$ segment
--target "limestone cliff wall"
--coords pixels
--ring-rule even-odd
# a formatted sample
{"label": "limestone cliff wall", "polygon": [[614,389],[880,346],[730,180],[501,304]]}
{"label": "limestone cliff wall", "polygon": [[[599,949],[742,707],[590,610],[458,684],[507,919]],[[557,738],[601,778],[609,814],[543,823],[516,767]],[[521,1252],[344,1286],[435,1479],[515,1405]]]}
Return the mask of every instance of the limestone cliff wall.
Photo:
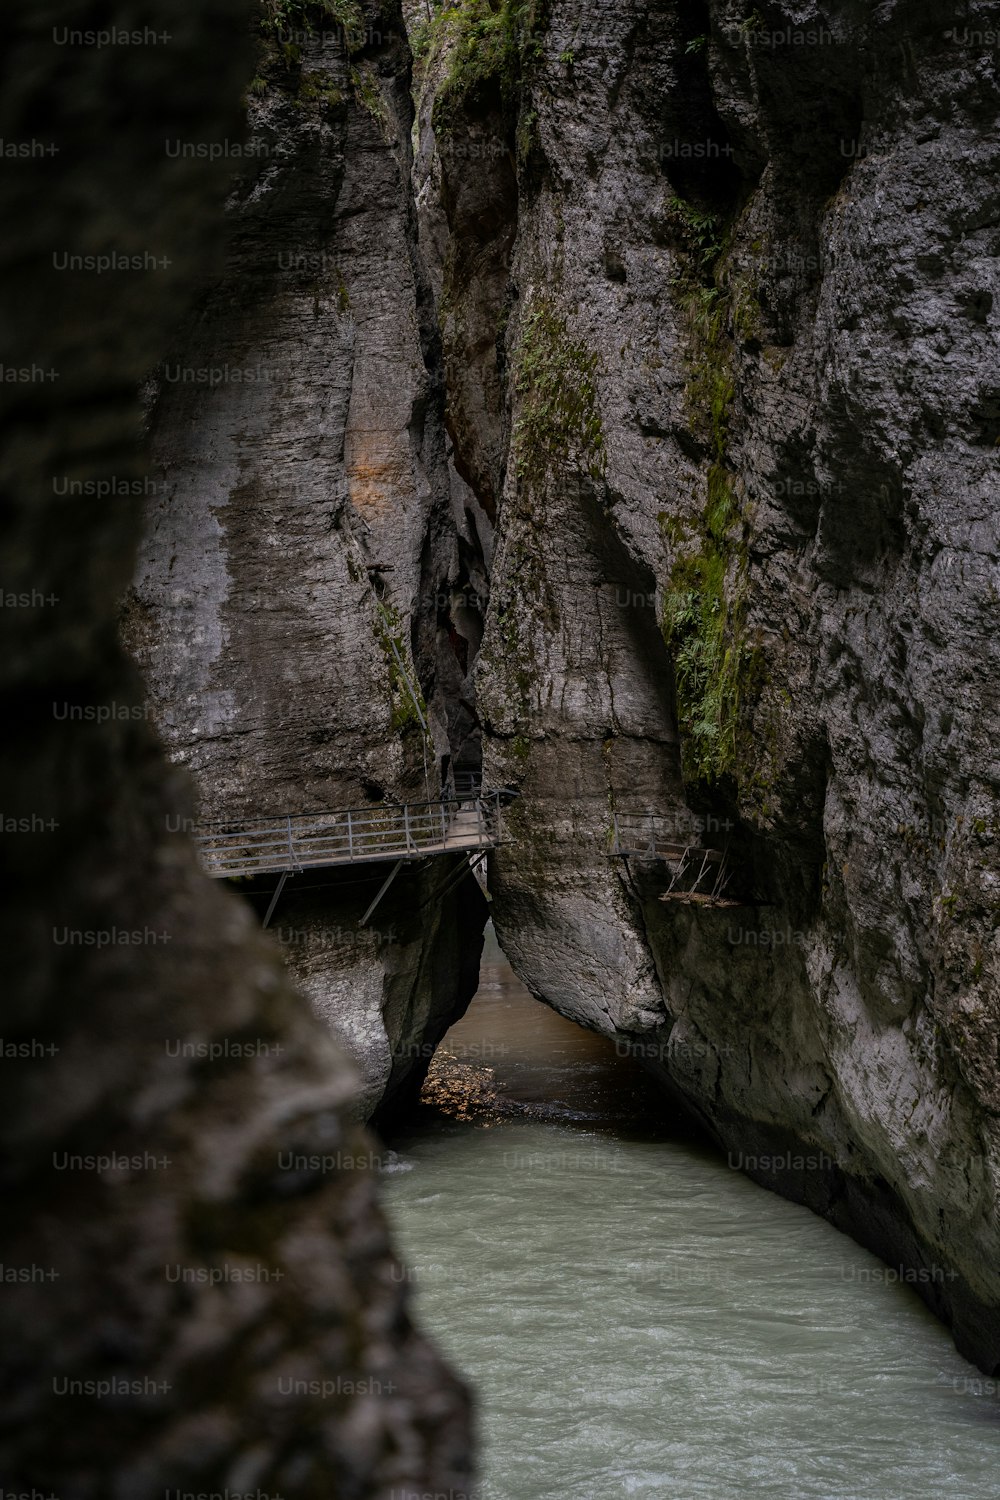
{"label": "limestone cliff wall", "polygon": [[[581,1023],[630,1040],[675,1096],[756,1179],[817,1209],[913,1274],[966,1353],[992,1371],[1000,1362],[998,1251],[998,767],[997,282],[997,7],[957,18],[933,5],[631,4],[502,6],[510,28],[491,61],[457,16],[438,24],[425,65],[416,174],[424,242],[437,259],[454,462],[498,515],[491,597],[477,679],[488,779],[521,789],[491,871],[496,927],[512,963],[537,996]],[[732,906],[662,903],[667,867],[607,857],[614,811],[656,812],[676,839],[727,847]]]}
{"label": "limestone cliff wall", "polygon": [[[196,313],[182,324],[148,385],[150,444],[160,488],[147,504],[147,528],[122,627],[146,674],[156,719],[175,759],[196,777],[201,822],[234,821],[437,797],[455,764],[478,765],[479,741],[470,677],[478,645],[490,522],[450,467],[443,415],[440,345],[411,197],[409,51],[398,6],[359,9],[348,29],[306,7],[300,20],[258,36],[256,71],[246,91],[247,129],[232,160],[226,261],[204,283]],[[274,915],[286,962],[334,1033],[347,1041],[364,1075],[363,1112],[418,1087],[434,1046],[473,994],[485,906],[471,877],[456,889],[454,858],[401,877],[377,911],[373,932],[357,924],[388,870],[370,864],[345,879],[293,880]],[[252,892],[262,916],[273,880]]]}

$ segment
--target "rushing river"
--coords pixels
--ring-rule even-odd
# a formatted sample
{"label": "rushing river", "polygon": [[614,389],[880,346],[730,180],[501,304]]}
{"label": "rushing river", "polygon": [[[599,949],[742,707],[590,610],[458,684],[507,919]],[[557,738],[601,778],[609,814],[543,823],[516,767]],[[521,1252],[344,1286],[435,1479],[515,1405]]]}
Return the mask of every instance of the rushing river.
{"label": "rushing river", "polygon": [[530,999],[489,936],[479,994],[436,1058],[417,1120],[392,1143],[399,1158],[384,1180],[386,1202],[412,1279],[416,1314],[479,1394],[483,1500],[613,1500],[630,1495],[675,1500],[766,1495],[794,1500],[995,1500],[1000,1493],[1000,1407],[997,1386],[957,1355],[948,1334],[882,1264],[817,1217],[754,1185],[713,1152],[668,1130],[651,1084],[631,1060]]}

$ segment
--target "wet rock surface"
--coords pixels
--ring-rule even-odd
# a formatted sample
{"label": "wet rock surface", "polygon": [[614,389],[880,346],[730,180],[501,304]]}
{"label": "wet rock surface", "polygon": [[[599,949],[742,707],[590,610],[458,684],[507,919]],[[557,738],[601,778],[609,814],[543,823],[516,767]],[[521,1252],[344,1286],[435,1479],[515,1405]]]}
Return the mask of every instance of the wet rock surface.
{"label": "wet rock surface", "polygon": [[[477,684],[489,780],[520,789],[491,871],[496,927],[514,967],[536,995],[583,1024],[631,1041],[671,1094],[767,1184],[825,1213],[891,1261],[920,1269],[924,1296],[952,1324],[960,1348],[990,1371],[999,1363],[996,1076],[998,1030],[996,673],[999,541],[995,515],[996,69],[994,6],[967,22],[924,5],[762,7],[581,4],[552,0],[523,64],[516,119],[487,82],[456,112],[424,98],[417,199],[441,265],[444,359],[470,370],[499,300],[508,316],[484,390],[503,382],[502,455],[489,472],[475,403],[460,385],[448,407],[458,467],[498,500],[495,564]],[[673,874],[668,864],[608,857],[613,812],[655,813],[670,840],[727,848],[731,907],[660,902]],[[506,287],[498,294],[498,255],[469,257],[464,160],[485,137],[498,147],[476,174],[477,224],[510,223],[510,162],[517,163],[517,226]]]}

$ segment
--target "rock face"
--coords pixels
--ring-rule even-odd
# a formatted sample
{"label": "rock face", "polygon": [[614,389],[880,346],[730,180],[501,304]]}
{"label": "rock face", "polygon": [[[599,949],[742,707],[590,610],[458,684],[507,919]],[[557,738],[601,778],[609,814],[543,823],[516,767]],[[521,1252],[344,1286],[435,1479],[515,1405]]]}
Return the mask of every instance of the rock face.
{"label": "rock face", "polygon": [[464,1391],[410,1323],[369,1170],[375,1144],[351,1123],[357,1079],[341,1052],[313,1019],[244,905],[206,880],[181,829],[193,812],[187,776],[169,766],[151,729],[138,678],[116,643],[115,613],[134,566],[148,477],[137,447],[140,380],[162,352],[216,253],[228,167],[164,151],[164,138],[220,143],[233,134],[250,59],[243,6],[215,0],[194,8],[146,0],[111,37],[101,8],[60,2],[9,18],[0,95],[0,137],[28,149],[6,164],[0,183],[5,233],[0,259],[10,296],[3,340],[4,489],[4,856],[10,875],[2,920],[6,975],[2,1364],[4,1393],[0,1461],[6,1490],[88,1500],[193,1490],[378,1497],[464,1491],[468,1483],[468,1402]]}
{"label": "rock face", "polygon": [[347,1049],[361,1073],[362,1085],[356,1106],[361,1117],[385,1124],[415,1100],[438,1043],[477,990],[485,901],[475,879],[462,880],[456,889],[453,859],[434,859],[423,872],[401,874],[373,919],[362,928],[360,918],[388,871],[377,864],[375,876],[359,882],[356,872],[281,896],[271,928],[299,990],[309,998],[315,1012]]}
{"label": "rock face", "polygon": [[[502,5],[487,22],[472,3],[435,24],[423,74],[416,187],[426,257],[436,266],[454,460],[498,525],[478,685],[488,781],[521,790],[490,871],[496,925],[509,960],[537,996],[583,1024],[631,1041],[670,1091],[756,1179],[816,1209],[898,1265],[953,1328],[960,1350],[992,1372],[1000,1363],[998,1252],[998,780],[996,695],[1000,558],[995,493],[999,415],[997,363],[996,6],[958,23],[932,5],[883,3],[869,16],[848,5],[686,6],[552,0],[546,7]],[[655,814],[661,839],[725,851],[730,905],[662,900],[677,863],[609,857],[612,814]]]}
{"label": "rock face", "polygon": [[[148,505],[147,532],[124,622],[125,637],[146,671],[157,718],[175,760],[194,772],[203,822],[282,818],[287,814],[436,799],[455,765],[478,766],[480,754],[470,677],[481,632],[477,602],[486,592],[483,546],[491,531],[486,515],[450,468],[443,419],[441,357],[427,277],[418,249],[410,183],[409,49],[398,10],[370,8],[346,31],[330,20],[279,30],[265,46],[248,96],[249,130],[228,202],[228,259],[149,384],[153,464],[163,483]],[[485,904],[472,877],[455,885],[459,857],[446,857],[401,878],[378,908],[372,932],[357,924],[390,868],[371,864],[296,897],[294,880],[274,915],[288,965],[333,1031],[347,1041],[363,1072],[365,1114],[418,1090],[435,1045],[474,993]],[[263,915],[275,880],[253,892]]]}

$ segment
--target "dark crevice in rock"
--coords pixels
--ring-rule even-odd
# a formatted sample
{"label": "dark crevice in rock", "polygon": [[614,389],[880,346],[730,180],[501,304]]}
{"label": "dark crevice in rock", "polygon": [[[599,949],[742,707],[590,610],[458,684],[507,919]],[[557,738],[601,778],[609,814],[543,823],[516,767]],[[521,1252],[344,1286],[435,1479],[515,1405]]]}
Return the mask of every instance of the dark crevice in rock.
{"label": "dark crevice in rock", "polygon": [[675,88],[671,92],[664,120],[663,162],[669,180],[682,198],[700,201],[717,213],[728,217],[747,190],[727,126],[719,114],[709,73],[708,44],[711,22],[708,0],[681,0],[678,16]]}

